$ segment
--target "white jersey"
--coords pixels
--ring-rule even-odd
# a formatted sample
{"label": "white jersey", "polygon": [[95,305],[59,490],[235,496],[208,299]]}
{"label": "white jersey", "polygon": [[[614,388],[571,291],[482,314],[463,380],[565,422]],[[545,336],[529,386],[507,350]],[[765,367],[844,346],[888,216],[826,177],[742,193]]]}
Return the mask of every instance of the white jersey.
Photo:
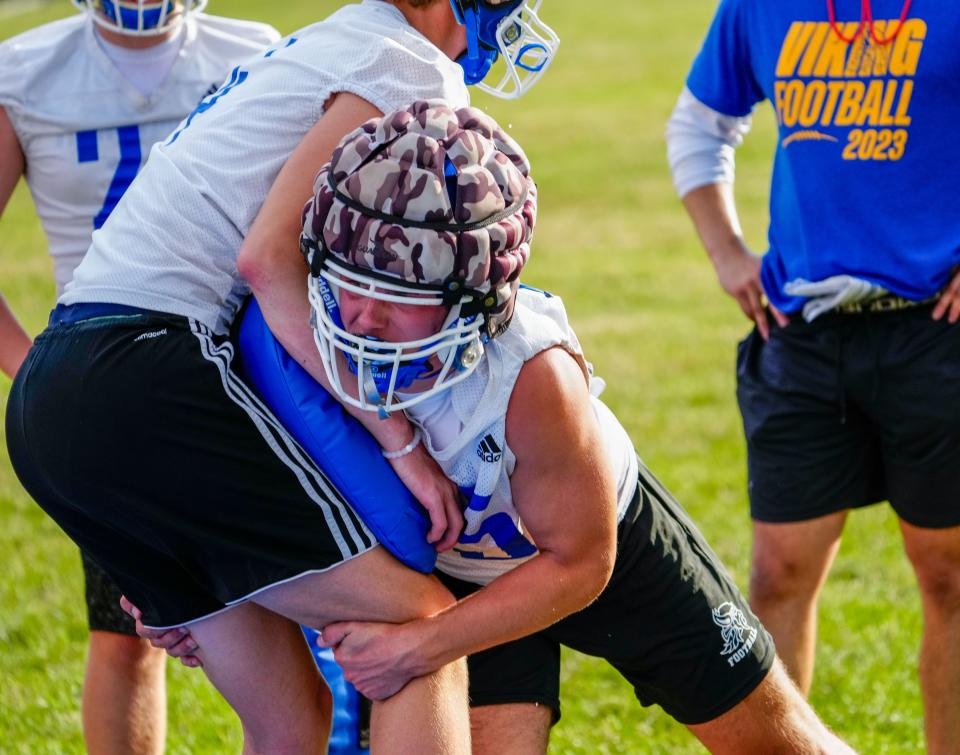
{"label": "white jersey", "polygon": [[[521,368],[532,356],[557,345],[582,358],[581,347],[568,322],[561,299],[536,290],[520,288],[511,327],[487,345],[485,355],[476,370],[467,379],[407,410],[408,416],[423,429],[425,445],[447,476],[454,480],[470,500],[465,512],[466,526],[454,548],[438,556],[437,568],[453,577],[484,585],[536,555],[537,548],[513,503],[510,480],[517,459],[504,438],[507,407]],[[617,481],[618,519],[622,518],[636,490],[638,470],[637,457],[627,433],[610,410],[597,397],[603,381],[591,377],[591,401]]]}
{"label": "white jersey", "polygon": [[[0,106],[4,107],[26,158],[26,178],[54,260],[55,276],[59,292],[89,247],[91,235],[105,220],[135,176],[153,144],[167,136],[210,90],[218,87],[232,67],[279,39],[279,32],[264,24],[196,14],[188,18],[175,39],[180,48],[164,79],[149,97],[144,96],[107,56],[88,16],[79,15],[44,25],[0,43]],[[151,47],[136,53],[150,54]]]}
{"label": "white jersey", "polygon": [[442,98],[459,108],[469,102],[461,68],[412,27],[396,7],[381,0],[366,0],[362,4],[346,6],[325,20],[294,33],[269,51],[236,68],[224,86],[203,101],[163,144],[155,146],[143,171],[103,228],[94,234],[90,250],[61,299],[61,303],[102,302],[131,305],[196,318],[221,334],[226,331],[249,288],[235,269],[239,247],[282,165],[323,114],[324,103],[336,92],[352,92],[386,113],[406,106],[417,99]]}

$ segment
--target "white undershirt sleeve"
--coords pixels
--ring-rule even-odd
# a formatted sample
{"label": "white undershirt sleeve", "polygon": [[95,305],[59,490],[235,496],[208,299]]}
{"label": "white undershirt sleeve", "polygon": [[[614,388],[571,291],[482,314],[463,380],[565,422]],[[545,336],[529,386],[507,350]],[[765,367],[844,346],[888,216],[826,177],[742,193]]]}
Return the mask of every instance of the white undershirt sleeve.
{"label": "white undershirt sleeve", "polygon": [[740,146],[751,125],[750,115],[739,117],[726,115],[712,109],[697,99],[685,86],[667,124],[666,135],[668,160],[676,190],[680,197],[701,186],[717,183],[733,183],[735,172],[734,150]]}

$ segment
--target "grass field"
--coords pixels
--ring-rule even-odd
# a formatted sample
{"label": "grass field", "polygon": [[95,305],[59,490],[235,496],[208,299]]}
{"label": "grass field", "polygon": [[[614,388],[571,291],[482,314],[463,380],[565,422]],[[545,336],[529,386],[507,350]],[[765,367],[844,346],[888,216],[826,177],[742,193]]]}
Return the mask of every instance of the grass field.
{"label": "grass field", "polygon": [[[545,15],[564,40],[555,67],[522,103],[476,100],[511,129],[532,159],[541,194],[541,219],[527,282],[562,294],[589,356],[609,384],[606,400],[625,423],[646,461],[680,498],[745,590],[750,544],[744,477],[744,450],[734,396],[734,346],[748,328],[735,304],[722,294],[671,186],[665,162],[663,128],[716,0],[642,0],[601,4],[562,0],[547,0]],[[887,507],[875,507],[850,517],[844,544],[822,601],[818,664],[812,700],[824,719],[864,753],[907,753],[922,750],[921,704],[915,664],[922,623],[913,579],[902,553],[896,523]],[[4,456],[0,464],[0,556],[5,576],[0,585],[0,752],[65,753],[82,751],[78,705],[86,638],[79,559],[73,546],[22,491]],[[553,734],[552,753],[684,753],[701,751],[690,735],[657,709],[639,709],[628,686],[602,662],[568,653],[564,661],[564,715]],[[50,265],[27,191],[21,185],[0,222],[0,289],[32,332],[40,331],[53,299]],[[240,750],[239,724],[200,673],[169,664],[170,753],[220,753]],[[774,144],[770,114],[763,112],[738,159],[738,196],[748,240],[755,249],[764,249],[769,161]],[[212,0],[210,11],[270,22],[286,33],[321,17],[340,4],[337,0],[289,0],[276,6],[244,0]],[[72,11],[66,0],[47,6],[0,4],[0,35],[5,37]],[[5,398],[10,383],[0,382],[0,397]]]}

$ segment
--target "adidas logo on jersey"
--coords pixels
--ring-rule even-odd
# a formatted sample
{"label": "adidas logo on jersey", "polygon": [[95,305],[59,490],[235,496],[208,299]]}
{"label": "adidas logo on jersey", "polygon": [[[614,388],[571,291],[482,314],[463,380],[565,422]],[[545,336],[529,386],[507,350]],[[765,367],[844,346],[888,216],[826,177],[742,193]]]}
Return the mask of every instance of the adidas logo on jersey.
{"label": "adidas logo on jersey", "polygon": [[480,442],[477,449],[477,454],[479,458],[488,463],[494,463],[499,461],[502,457],[502,451],[491,434],[487,434]]}

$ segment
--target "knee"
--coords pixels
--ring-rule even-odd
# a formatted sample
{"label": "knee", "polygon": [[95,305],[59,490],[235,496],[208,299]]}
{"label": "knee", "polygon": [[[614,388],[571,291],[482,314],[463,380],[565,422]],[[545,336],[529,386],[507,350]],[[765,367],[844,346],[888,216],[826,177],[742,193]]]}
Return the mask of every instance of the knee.
{"label": "knee", "polygon": [[308,694],[302,694],[298,697],[296,711],[285,711],[282,721],[273,718],[242,721],[244,736],[244,752],[253,755],[305,755],[326,753],[333,713],[333,700],[330,690],[318,673],[315,682]]}
{"label": "knee", "polygon": [[435,577],[430,577],[426,582],[424,589],[418,593],[414,606],[416,612],[422,616],[430,616],[454,605],[457,601],[450,591]]}
{"label": "knee", "polygon": [[919,588],[926,604],[933,603],[952,612],[960,612],[960,561],[951,554],[947,554],[934,549],[908,553],[916,575]]}
{"label": "knee", "polygon": [[128,676],[146,678],[164,674],[166,655],[164,651],[151,646],[148,641],[135,636],[103,631],[92,631],[90,635],[89,651],[90,665],[102,668],[108,668],[125,672]]}
{"label": "knee", "polygon": [[811,596],[816,592],[820,578],[819,569],[800,558],[796,558],[780,553],[767,551],[754,554],[750,577],[750,602],[768,603]]}
{"label": "knee", "polygon": [[274,732],[270,736],[260,737],[244,728],[244,745],[243,752],[249,755],[320,755],[327,752],[327,738],[317,730],[306,736],[300,736],[297,731]]}

